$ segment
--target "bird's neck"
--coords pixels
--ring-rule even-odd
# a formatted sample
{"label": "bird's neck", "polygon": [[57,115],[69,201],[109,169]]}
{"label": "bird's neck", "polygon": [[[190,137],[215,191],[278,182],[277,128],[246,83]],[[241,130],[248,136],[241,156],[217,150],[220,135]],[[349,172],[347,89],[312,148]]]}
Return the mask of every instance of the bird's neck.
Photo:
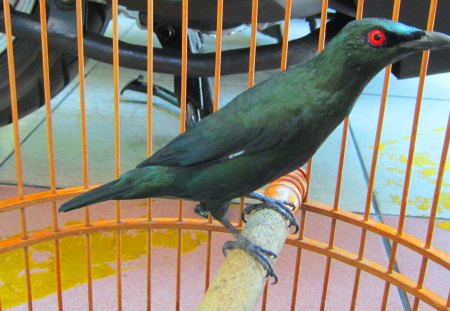
{"label": "bird's neck", "polygon": [[381,68],[368,64],[353,62],[351,58],[347,55],[345,50],[334,47],[330,49],[326,49],[321,53],[309,64],[313,71],[318,78],[318,88],[321,88],[331,93],[344,92],[348,94],[348,95],[353,94],[358,97],[365,87]]}

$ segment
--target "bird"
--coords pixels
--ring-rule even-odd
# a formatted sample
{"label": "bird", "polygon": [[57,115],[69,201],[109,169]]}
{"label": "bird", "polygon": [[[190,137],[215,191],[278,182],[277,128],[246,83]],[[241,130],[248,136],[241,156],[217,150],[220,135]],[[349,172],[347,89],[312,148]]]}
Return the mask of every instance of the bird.
{"label": "bird", "polygon": [[232,199],[243,196],[251,197],[262,201],[256,208],[271,208],[280,212],[298,231],[298,223],[292,214],[289,202],[281,201],[265,196],[255,190],[305,164],[333,131],[350,113],[356,100],[370,80],[385,67],[413,53],[425,50],[450,49],[450,37],[442,33],[423,30],[390,20],[378,18],[365,18],[350,22],[331,40],[325,49],[306,63],[289,68],[243,92],[215,113],[203,119],[187,131],[179,135],[155,153],[119,178],[73,198],[60,206],[59,211],[65,212],[107,200],[122,200],[155,197],[170,197],[198,201],[197,212],[203,215],[208,212],[234,235],[235,240],[226,242],[223,247],[225,257],[228,250],[238,248],[243,249],[260,263],[270,277],[277,278],[268,258],[276,254],[253,243],[236,230],[225,215]]}

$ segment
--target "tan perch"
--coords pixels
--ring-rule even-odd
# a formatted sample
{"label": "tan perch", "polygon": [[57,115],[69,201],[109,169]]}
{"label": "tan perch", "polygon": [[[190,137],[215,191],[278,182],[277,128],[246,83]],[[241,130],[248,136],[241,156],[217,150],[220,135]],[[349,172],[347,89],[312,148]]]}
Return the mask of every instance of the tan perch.
{"label": "tan perch", "polygon": [[[197,310],[201,311],[238,310],[253,310],[263,290],[266,279],[266,272],[258,262],[244,251],[238,249],[229,251],[228,255],[218,273],[209,288]],[[279,254],[289,232],[286,221],[277,211],[266,209],[255,212],[251,215],[242,233],[254,243]],[[295,204],[297,212],[307,191],[305,171],[298,169],[270,184],[266,190],[265,194],[277,199],[290,201]]]}

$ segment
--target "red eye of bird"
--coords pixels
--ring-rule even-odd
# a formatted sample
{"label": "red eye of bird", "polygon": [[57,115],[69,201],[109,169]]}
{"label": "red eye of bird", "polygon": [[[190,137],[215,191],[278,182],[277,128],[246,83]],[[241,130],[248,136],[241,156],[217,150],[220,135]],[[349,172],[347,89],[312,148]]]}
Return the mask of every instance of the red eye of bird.
{"label": "red eye of bird", "polygon": [[377,47],[383,45],[383,44],[385,41],[386,37],[383,31],[379,30],[380,29],[376,29],[371,31],[370,31],[368,35],[368,40],[371,45]]}

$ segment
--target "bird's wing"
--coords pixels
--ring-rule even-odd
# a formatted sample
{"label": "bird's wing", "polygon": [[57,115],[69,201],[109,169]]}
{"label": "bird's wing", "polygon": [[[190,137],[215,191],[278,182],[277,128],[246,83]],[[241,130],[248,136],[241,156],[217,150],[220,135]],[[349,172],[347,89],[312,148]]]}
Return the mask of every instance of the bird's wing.
{"label": "bird's wing", "polygon": [[200,123],[187,132],[179,136],[163,148],[158,151],[151,157],[140,163],[137,167],[153,165],[174,166],[189,166],[201,164],[208,162],[214,162],[241,155],[252,153],[263,150],[277,144],[282,137],[268,127],[240,127],[235,124],[225,124],[225,126],[221,126],[217,123],[208,123],[204,126]]}
{"label": "bird's wing", "polygon": [[[220,161],[237,156],[261,151],[274,146],[287,136],[279,128],[284,121],[280,118],[276,100],[270,90],[266,88],[260,88],[259,92],[247,92],[240,95],[231,103],[216,113],[206,118],[186,132],[178,136],[167,145],[158,151],[154,155],[140,163],[137,167],[157,165],[168,166],[191,166]],[[268,100],[276,102],[270,104]]]}

